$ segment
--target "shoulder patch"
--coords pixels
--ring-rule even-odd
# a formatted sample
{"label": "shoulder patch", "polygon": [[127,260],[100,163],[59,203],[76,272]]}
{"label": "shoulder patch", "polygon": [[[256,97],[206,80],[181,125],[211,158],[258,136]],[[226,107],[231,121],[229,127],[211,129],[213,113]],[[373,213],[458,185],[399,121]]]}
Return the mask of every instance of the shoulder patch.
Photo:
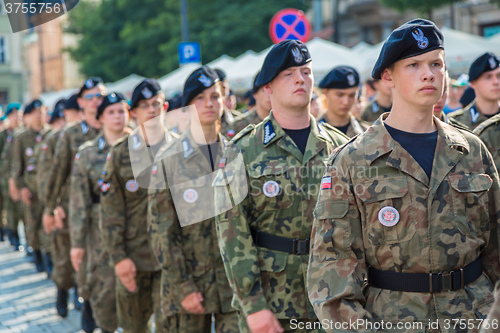
{"label": "shoulder patch", "polygon": [[327,165],[330,166],[331,166],[336,158],[345,147],[356,140],[358,136],[357,135],[355,136],[347,141],[347,142],[336,148],[335,149],[328,159],[327,161]]}
{"label": "shoulder patch", "polygon": [[500,122],[500,114],[498,114],[488,119],[477,126],[473,131],[473,133],[479,136],[484,130],[491,126],[496,124]]}

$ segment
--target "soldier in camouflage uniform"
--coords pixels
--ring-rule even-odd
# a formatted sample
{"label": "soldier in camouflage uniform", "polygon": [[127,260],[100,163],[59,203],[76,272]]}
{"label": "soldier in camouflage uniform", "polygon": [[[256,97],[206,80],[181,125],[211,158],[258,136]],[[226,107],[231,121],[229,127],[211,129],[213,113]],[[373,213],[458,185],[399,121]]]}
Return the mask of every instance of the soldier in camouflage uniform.
{"label": "soldier in camouflage uniform", "polygon": [[72,248],[71,257],[75,271],[79,271],[79,262],[83,256],[84,252],[88,252],[87,273],[87,285],[90,295],[90,301],[96,322],[103,332],[114,332],[117,327],[114,268],[110,263],[109,253],[105,249],[99,226],[100,202],[100,197],[102,181],[101,177],[110,147],[120,138],[125,135],[125,129],[129,119],[128,106],[124,97],[118,93],[110,93],[104,99],[98,109],[96,117],[103,125],[103,132],[97,138],[82,145],[75,157],[71,179],[71,195],[69,211],[71,224],[69,225]]}
{"label": "soldier in camouflage uniform", "polygon": [[359,74],[354,68],[347,66],[337,66],[330,71],[320,82],[319,87],[323,89],[323,92],[326,97],[328,106],[326,112],[318,120],[319,123],[324,123],[326,122],[335,127],[350,138],[356,135],[361,134],[371,125],[366,122],[357,120],[350,112],[358,96],[359,90]]}
{"label": "soldier in camouflage uniform", "polygon": [[[266,57],[256,85],[263,87],[270,96],[273,109],[268,117],[256,126],[249,126],[232,140],[221,163],[225,165],[219,172],[214,181],[217,211],[221,211],[234,199],[236,205],[216,217],[220,246],[227,275],[234,294],[233,305],[240,313],[240,328],[242,332],[305,332],[320,332],[316,330],[293,329],[291,322],[312,323],[318,321],[306,294],[305,279],[309,248],[309,240],[313,219],[312,213],[319,192],[317,184],[320,180],[326,160],[336,147],[346,142],[348,138],[328,124],[319,124],[309,113],[313,84],[310,56],[306,46],[302,42],[288,40],[275,45]],[[232,166],[240,158],[246,177],[236,177]],[[244,201],[228,197],[228,193],[233,194],[243,192]]]}
{"label": "soldier in camouflage uniform", "polygon": [[169,333],[210,333],[214,314],[216,332],[225,333],[238,332],[238,317],[235,309],[231,307],[232,292],[227,279],[219,249],[214,216],[213,190],[210,185],[215,174],[225,148],[226,139],[220,134],[218,122],[223,112],[223,103],[220,84],[216,72],[207,66],[203,66],[194,71],[186,81],[183,93],[183,106],[193,105],[197,108],[191,111],[192,120],[190,128],[158,156],[157,170],[165,170],[154,177],[149,193],[148,217],[151,242],[155,254],[162,267],[162,303],[164,328]]}
{"label": "soldier in camouflage uniform", "polygon": [[21,210],[19,198],[18,198],[17,202],[13,201],[9,189],[9,180],[12,161],[12,157],[13,139],[18,133],[19,126],[21,122],[20,120],[19,111],[22,106],[18,103],[10,103],[7,107],[5,114],[7,121],[7,126],[0,134],[0,189],[2,193],[3,203],[3,210],[5,211],[6,223],[6,233],[9,239],[10,243],[16,251],[19,250],[20,242],[18,232],[18,224],[21,217],[20,212]]}
{"label": "soldier in camouflage uniform", "polygon": [[[154,157],[161,147],[172,140],[171,134],[163,129],[160,123],[155,121],[168,106],[158,83],[151,79],[146,79],[134,89],[131,104],[131,115],[136,119],[138,128],[114,144],[104,168],[101,201],[101,223],[103,240],[112,262],[116,276],[116,290],[118,324],[127,333],[135,332],[140,333],[149,331],[147,327],[151,314],[155,314],[156,332],[162,332],[160,292],[161,273],[159,265],[152,253],[149,241],[146,221],[148,200],[147,193]],[[151,161],[142,172],[136,172],[143,161]],[[148,142],[144,139],[147,135]]]}
{"label": "soldier in camouflage uniform", "polygon": [[[49,232],[55,231],[53,238],[53,271],[52,278],[58,289],[56,307],[59,315],[65,317],[67,313],[68,290],[75,285],[74,271],[70,259],[70,240],[68,228],[69,221],[66,217],[69,208],[70,188],[70,177],[74,159],[79,147],[84,143],[95,138],[99,132],[101,125],[95,118],[98,107],[106,93],[106,89],[100,78],[89,78],[82,86],[78,94],[78,104],[83,110],[84,120],[67,126],[61,134],[57,143],[47,183],[47,201],[44,213],[44,228]],[[88,301],[89,294],[85,287],[85,269],[86,263],[82,264],[78,278],[78,285],[81,297],[85,298],[84,309],[82,316],[82,328],[86,331],[92,331],[95,324],[92,319],[90,303]]]}
{"label": "soldier in camouflage uniform", "polygon": [[255,84],[258,74],[254,77],[253,89],[252,87],[253,95],[255,102],[255,107],[235,119],[233,123],[226,127],[226,132],[222,134],[224,134],[227,138],[232,139],[233,137],[247,126],[251,124],[256,125],[269,115],[271,109],[271,105],[270,101],[269,96],[262,87],[257,87]]}
{"label": "soldier in camouflage uniform", "polygon": [[485,53],[473,62],[469,70],[469,80],[471,88],[474,89],[475,97],[474,101],[462,109],[449,113],[448,116],[465,125],[471,130],[494,115],[500,112],[500,61],[493,53]]}
{"label": "soldier in camouflage uniform", "polygon": [[444,113],[444,109],[446,105],[448,98],[450,90],[450,78],[447,70],[444,77],[444,87],[442,96],[434,106],[433,109],[434,116],[440,120],[448,124],[459,127],[462,129],[468,129],[466,125],[462,124],[453,118],[448,117],[448,115]]}
{"label": "soldier in camouflage uniform", "polygon": [[367,104],[361,115],[361,120],[371,123],[375,122],[379,118],[381,114],[391,111],[392,103],[392,94],[391,89],[380,80],[373,80],[373,85],[376,90],[376,95],[375,99]]}
{"label": "soldier in camouflage uniform", "polygon": [[42,252],[42,243],[40,238],[40,234],[42,227],[42,221],[43,207],[39,198],[36,180],[36,169],[35,150],[49,131],[48,127],[44,129],[42,121],[45,113],[41,100],[34,100],[24,108],[24,113],[27,129],[14,138],[11,177],[15,182],[17,187],[20,191],[21,198],[26,207],[25,217],[26,221],[25,225],[26,229],[27,243],[33,248],[34,260],[37,270],[40,272],[44,271]]}
{"label": "soldier in camouflage uniform", "polygon": [[[309,297],[320,320],[330,321],[328,332],[354,331],[359,332],[475,332],[488,312],[492,302],[493,283],[500,277],[500,268],[497,233],[500,214],[500,191],[498,175],[491,156],[482,142],[470,132],[458,129],[432,117],[432,108],[441,96],[443,89],[444,63],[443,36],[431,21],[415,19],[394,30],[385,42],[373,71],[373,77],[380,78],[393,89],[394,103],[391,113],[380,117],[368,130],[339,149],[329,158],[316,208],[308,278]],[[459,330],[453,319],[461,321]]]}

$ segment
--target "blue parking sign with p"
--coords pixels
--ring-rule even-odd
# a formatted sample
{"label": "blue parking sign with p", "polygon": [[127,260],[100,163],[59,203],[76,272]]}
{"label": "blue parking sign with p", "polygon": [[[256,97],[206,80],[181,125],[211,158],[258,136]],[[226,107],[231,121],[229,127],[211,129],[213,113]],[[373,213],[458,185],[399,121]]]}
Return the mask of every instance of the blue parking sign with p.
{"label": "blue parking sign with p", "polygon": [[178,52],[179,62],[180,64],[195,63],[201,63],[201,48],[199,43],[197,42],[184,42],[178,44]]}

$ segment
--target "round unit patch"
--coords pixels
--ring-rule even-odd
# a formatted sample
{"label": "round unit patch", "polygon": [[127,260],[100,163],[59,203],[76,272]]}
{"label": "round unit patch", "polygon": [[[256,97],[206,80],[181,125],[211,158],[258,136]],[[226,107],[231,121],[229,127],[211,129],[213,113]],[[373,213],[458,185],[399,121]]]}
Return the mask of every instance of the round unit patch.
{"label": "round unit patch", "polygon": [[139,186],[137,182],[133,179],[128,181],[127,181],[126,185],[126,189],[130,192],[136,192],[139,188]]}
{"label": "round unit patch", "polygon": [[398,223],[400,218],[399,213],[395,208],[390,206],[386,206],[381,209],[380,210],[378,214],[378,218],[381,224],[387,227],[392,227]]}
{"label": "round unit patch", "polygon": [[37,136],[36,138],[36,142],[40,143],[42,141],[42,137],[41,136]]}
{"label": "round unit patch", "polygon": [[25,149],[25,152],[26,156],[30,156],[29,157],[33,156],[34,151],[33,150],[31,147],[29,147]]}
{"label": "round unit patch", "polygon": [[273,197],[277,196],[280,190],[280,188],[277,182],[273,181],[267,181],[263,186],[263,190],[264,194],[268,197]]}
{"label": "round unit patch", "polygon": [[197,201],[198,197],[198,194],[196,190],[192,189],[188,189],[184,192],[183,196],[184,200],[189,203],[193,203]]}

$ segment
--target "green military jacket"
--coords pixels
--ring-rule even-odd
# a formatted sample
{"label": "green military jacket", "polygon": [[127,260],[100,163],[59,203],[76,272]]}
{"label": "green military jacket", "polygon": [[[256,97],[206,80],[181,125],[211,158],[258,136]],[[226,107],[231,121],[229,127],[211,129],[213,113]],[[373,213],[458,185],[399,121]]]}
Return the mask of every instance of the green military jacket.
{"label": "green military jacket", "polygon": [[[52,161],[52,166],[50,170],[46,187],[47,198],[45,210],[46,214],[52,215],[53,210],[58,206],[63,206],[67,215],[70,195],[70,178],[75,156],[80,146],[87,141],[94,139],[98,135],[99,130],[89,126],[85,120],[76,124],[72,124],[60,133],[60,138],[57,142],[55,152]],[[67,230],[68,224],[68,219],[64,219],[64,230]]]}
{"label": "green military jacket", "polygon": [[37,195],[38,191],[37,190],[36,173],[37,163],[35,156],[35,151],[50,130],[49,128],[43,128],[41,131],[37,132],[31,129],[27,129],[21,132],[16,136],[14,138],[12,161],[11,177],[15,180],[17,188],[20,189],[26,187],[31,191],[33,195]]}
{"label": "green military jacket", "polygon": [[488,117],[482,114],[476,105],[475,99],[474,101],[464,108],[459,110],[448,113],[447,116],[451,119],[453,119],[466,126],[468,129],[473,130],[480,124],[489,119]]}
{"label": "green military jacket", "polygon": [[35,152],[36,160],[38,166],[36,172],[36,179],[38,191],[38,195],[43,204],[45,205],[47,201],[47,184],[50,170],[52,166],[52,160],[57,142],[59,139],[62,129],[58,130],[51,130],[46,136],[42,142],[37,148]]}
{"label": "green military jacket", "polygon": [[108,259],[110,257],[105,256],[105,250],[99,226],[100,200],[101,188],[103,183],[102,176],[105,164],[110,148],[103,135],[100,135],[92,141],[87,142],[80,147],[76,155],[71,176],[71,196],[69,206],[69,218],[71,222],[69,226],[71,243],[72,247],[77,248],[88,249],[89,257],[88,265],[91,270],[104,258]]}
{"label": "green military jacket", "polygon": [[[443,332],[457,332],[446,328],[446,321],[484,318],[493,302],[493,284],[500,276],[497,226],[500,221],[500,191],[498,175],[491,156],[482,142],[470,132],[458,129],[435,119],[438,135],[430,180],[411,155],[392,139],[382,121],[388,115],[384,115],[362,135],[355,138],[330,158],[322,182],[327,184],[321,191],[315,211],[311,259],[308,272],[308,287],[309,297],[320,319],[328,318],[338,322],[362,320],[391,323],[395,329],[398,322],[421,322],[424,329],[402,332],[428,332],[429,321],[439,320]],[[414,293],[382,289],[366,285],[367,266],[386,271],[410,273],[444,273],[462,268],[482,256],[483,275],[462,289],[437,293]],[[391,215],[383,214],[390,209]]]}
{"label": "green military jacket", "polygon": [[[293,141],[278,124],[272,113],[259,124],[249,126],[232,140],[228,146],[223,162],[223,166],[214,181],[216,209],[221,213],[216,218],[220,246],[227,275],[234,294],[233,306],[245,316],[269,308],[279,319],[302,318],[316,318],[307,296],[305,285],[308,254],[290,254],[255,245],[251,235],[251,229],[286,238],[305,240],[310,238],[313,219],[312,213],[316,204],[320,180],[325,169],[326,161],[334,149],[347,141],[347,137],[329,125],[318,124],[314,118],[310,117],[310,131],[304,155]],[[243,176],[239,176],[238,164],[243,168]]]}
{"label": "green military jacket", "polygon": [[0,159],[0,163],[1,171],[6,180],[11,177],[12,164],[13,158],[14,138],[26,129],[25,127],[21,127],[12,131],[6,130],[1,133],[7,134],[5,139],[5,143],[1,153]]}
{"label": "green military jacket", "polygon": [[498,171],[500,167],[500,114],[498,114],[479,124],[474,130],[473,133],[477,135],[482,139],[492,156]]}
{"label": "green military jacket", "polygon": [[234,119],[234,122],[227,126],[225,133],[223,133],[227,138],[232,139],[233,137],[247,126],[253,124],[251,125],[256,125],[262,121],[258,115],[255,109],[250,111],[249,111]]}
{"label": "green military jacket", "polygon": [[368,104],[367,105],[363,111],[361,115],[361,120],[371,123],[375,122],[383,113],[388,112],[387,110],[379,106],[375,99],[373,101]]}
{"label": "green military jacket", "polygon": [[214,170],[188,130],[172,143],[158,158],[157,166],[160,172],[156,174],[149,192],[148,218],[151,242],[155,255],[162,267],[162,305],[165,315],[170,316],[176,313],[188,313],[181,305],[181,301],[191,293],[201,292],[204,298],[203,305],[206,313],[226,313],[236,310],[230,306],[233,294],[226,276],[219,248],[215,222],[213,191],[211,185],[227,140],[219,133],[218,152],[213,158],[215,168]]}
{"label": "green military jacket", "polygon": [[[350,115],[350,121],[349,126],[347,129],[346,136],[350,138],[363,133],[369,126],[370,128],[370,123],[364,121],[360,121],[356,119],[353,115]],[[327,120],[324,114],[320,119],[316,120],[321,124],[329,122]]]}
{"label": "green military jacket", "polygon": [[[154,159],[143,138],[137,134],[137,129],[130,135],[126,135],[115,143],[109,152],[102,176],[103,184],[101,190],[101,221],[102,237],[114,265],[127,258],[131,259],[136,266],[137,271],[158,271],[160,267],[151,250],[147,227],[147,207],[148,203],[147,188],[149,184],[149,178],[152,173],[152,166]],[[146,158],[150,158],[151,164],[137,176],[134,175],[133,165],[140,162]],[[166,144],[172,140],[171,134],[166,132]]]}
{"label": "green military jacket", "polygon": [[[3,151],[8,148],[7,147],[7,146],[11,146],[13,142],[13,137],[15,132],[16,131],[9,128],[7,128],[0,132],[0,156],[2,156]],[[0,178],[8,179],[10,176],[10,168],[7,168],[8,161],[9,161],[13,160],[11,158],[7,158],[7,156],[11,156],[10,152],[9,155],[0,158]]]}

